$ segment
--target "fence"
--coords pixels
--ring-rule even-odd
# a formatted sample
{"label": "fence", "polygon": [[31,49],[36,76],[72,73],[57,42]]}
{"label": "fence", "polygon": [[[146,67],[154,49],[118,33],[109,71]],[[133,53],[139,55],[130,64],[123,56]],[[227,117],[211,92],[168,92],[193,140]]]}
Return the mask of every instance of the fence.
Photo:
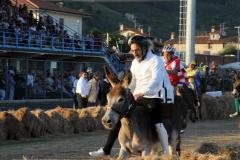
{"label": "fence", "polygon": [[223,56],[207,55],[196,54],[196,59],[199,63],[202,62],[205,64],[209,65],[213,60],[216,64],[220,64],[221,65],[233,62],[236,62],[237,60],[237,59],[234,55],[233,57]]}
{"label": "fence", "polygon": [[[0,100],[7,100],[34,99],[44,99],[67,98],[71,98],[73,94],[72,91],[72,86],[74,81],[82,69],[87,69],[90,73],[89,78],[93,72],[98,71],[103,75],[103,70],[104,62],[87,62],[89,63],[79,62],[58,61],[40,60],[17,59],[15,58],[0,58]],[[32,77],[33,81],[31,82]]]}

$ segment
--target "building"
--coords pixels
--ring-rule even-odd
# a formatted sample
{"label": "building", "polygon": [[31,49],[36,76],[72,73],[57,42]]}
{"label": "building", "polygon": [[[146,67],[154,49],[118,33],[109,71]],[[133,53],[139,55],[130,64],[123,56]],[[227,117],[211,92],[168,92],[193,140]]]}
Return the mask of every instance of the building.
{"label": "building", "polygon": [[125,25],[121,24],[118,33],[119,31],[119,34],[123,36],[127,39],[135,35],[138,35],[149,36],[147,32],[146,34],[142,28],[137,29],[133,28],[127,28],[123,26]]}
{"label": "building", "polygon": [[[195,41],[195,53],[198,54],[217,55],[225,48],[226,44],[232,44],[236,46],[237,46],[237,36],[231,36],[233,37],[226,36],[226,34],[225,32],[221,32],[217,30],[216,30],[215,26],[212,26],[211,30],[208,35],[198,36],[196,36]],[[175,47],[177,51],[184,52],[185,52],[185,44],[179,44],[179,39],[175,37],[175,33],[171,33],[171,37],[169,40],[165,41],[165,44],[169,44],[174,46]]]}
{"label": "building", "polygon": [[16,5],[21,5],[25,4],[28,8],[28,9],[33,11],[34,16],[37,20],[41,16],[45,16],[49,15],[49,16],[53,17],[54,22],[59,24],[60,25],[65,26],[64,29],[67,30],[70,35],[72,35],[77,32],[80,35],[82,35],[82,24],[83,18],[88,17],[92,16],[91,15],[80,10],[70,9],[72,8],[64,7],[64,6],[63,2],[58,2],[56,3],[39,0],[11,0],[12,4]]}

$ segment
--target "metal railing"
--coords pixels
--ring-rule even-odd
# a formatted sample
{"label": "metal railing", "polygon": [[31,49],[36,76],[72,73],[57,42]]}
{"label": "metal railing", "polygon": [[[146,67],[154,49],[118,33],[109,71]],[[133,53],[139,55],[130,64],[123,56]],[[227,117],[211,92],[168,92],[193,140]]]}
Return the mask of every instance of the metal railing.
{"label": "metal railing", "polygon": [[62,53],[72,55],[70,54],[87,55],[91,56],[92,54],[100,56],[105,57],[110,61],[108,63],[114,67],[116,72],[123,70],[124,66],[114,55],[109,56],[106,52],[108,51],[104,46],[101,36],[97,37],[91,37],[81,36],[83,37],[75,36],[77,37],[66,35],[59,35],[46,32],[42,32],[30,31],[26,32],[20,31],[14,30],[16,31],[12,31],[1,29],[0,32],[0,47],[2,48],[19,49],[34,50],[41,53],[43,51],[48,52],[46,51],[51,51],[58,52],[54,54],[60,54]]}
{"label": "metal railing", "polygon": [[66,35],[60,35],[44,32],[38,32],[30,31],[26,32],[18,31],[17,30],[12,32],[7,30],[2,29],[1,31],[0,29],[0,47],[7,48],[17,48],[36,50],[40,51],[44,50],[47,51],[51,51],[74,52],[78,52],[80,53],[84,51],[87,51],[90,55],[93,51],[95,54],[104,55],[104,52],[101,37],[93,37],[93,36],[88,38],[83,36],[84,37],[81,37],[77,36],[77,37]]}

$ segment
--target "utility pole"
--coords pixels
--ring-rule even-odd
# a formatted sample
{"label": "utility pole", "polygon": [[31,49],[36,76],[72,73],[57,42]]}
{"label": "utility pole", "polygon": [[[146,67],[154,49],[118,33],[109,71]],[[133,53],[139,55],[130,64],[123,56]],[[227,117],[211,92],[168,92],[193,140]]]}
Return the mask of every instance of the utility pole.
{"label": "utility pole", "polygon": [[239,63],[239,53],[240,45],[239,47],[240,43],[240,25],[233,28],[236,28],[238,31],[238,43],[237,47],[238,45],[237,50],[237,60]]}
{"label": "utility pole", "polygon": [[187,3],[187,12],[186,29],[186,50],[185,63],[188,64],[193,60],[195,60],[195,39],[196,21],[196,0],[188,0]]}

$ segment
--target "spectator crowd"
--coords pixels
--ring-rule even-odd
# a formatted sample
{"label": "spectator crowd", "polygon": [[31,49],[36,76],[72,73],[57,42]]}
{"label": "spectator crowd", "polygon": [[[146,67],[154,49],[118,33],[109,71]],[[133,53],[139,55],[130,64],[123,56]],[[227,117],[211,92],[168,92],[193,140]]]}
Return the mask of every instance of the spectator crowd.
{"label": "spectator crowd", "polygon": [[74,35],[70,35],[63,24],[59,23],[59,22],[49,15],[41,15],[40,13],[39,19],[36,19],[32,10],[29,11],[27,5],[13,5],[10,0],[0,0],[0,43],[4,43],[9,45],[13,45],[33,47],[57,49],[94,50],[100,50],[102,46],[101,41],[101,37],[99,33],[94,34],[90,33],[91,34],[84,34],[80,37],[81,36],[77,33],[72,34]]}

